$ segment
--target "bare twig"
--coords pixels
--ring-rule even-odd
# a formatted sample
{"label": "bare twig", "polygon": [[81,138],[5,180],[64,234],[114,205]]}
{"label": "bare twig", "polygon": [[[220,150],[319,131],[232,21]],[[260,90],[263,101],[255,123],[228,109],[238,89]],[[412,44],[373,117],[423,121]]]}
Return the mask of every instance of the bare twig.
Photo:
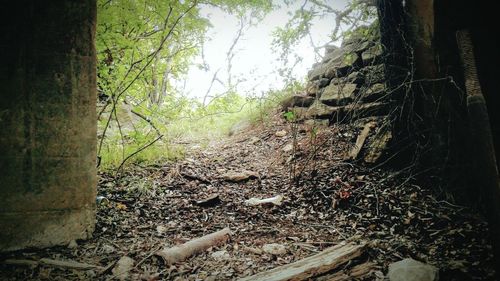
{"label": "bare twig", "polygon": [[123,166],[126,162],[128,160],[132,157],[141,152],[158,141],[164,136],[162,134],[155,139],[149,143],[142,147],[136,151],[127,156],[121,163],[117,169],[116,175],[117,174],[118,174],[123,167]]}

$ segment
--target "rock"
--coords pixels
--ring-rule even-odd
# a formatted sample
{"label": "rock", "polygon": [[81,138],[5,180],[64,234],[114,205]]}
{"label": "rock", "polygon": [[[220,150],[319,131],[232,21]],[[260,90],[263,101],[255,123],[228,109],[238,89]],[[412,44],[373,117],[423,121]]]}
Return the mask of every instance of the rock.
{"label": "rock", "polygon": [[363,65],[366,66],[374,64],[377,64],[382,62],[383,49],[381,44],[376,44],[368,49],[362,53],[361,58],[362,56]]}
{"label": "rock", "polygon": [[304,118],[308,118],[306,119],[317,117],[315,118],[324,119],[329,119],[341,113],[341,108],[339,107],[329,106],[318,101],[315,101],[304,114]]}
{"label": "rock", "polygon": [[104,244],[102,247],[103,252],[106,254],[110,254],[115,252],[116,251],[115,247],[112,246],[107,244]]}
{"label": "rock", "polygon": [[230,171],[223,175],[222,178],[227,181],[234,182],[240,182],[252,179],[254,179],[258,178],[258,174],[256,172],[248,171],[239,171],[241,172],[234,171]]}
{"label": "rock", "polygon": [[361,100],[367,102],[372,102],[377,101],[384,97],[386,93],[386,88],[385,84],[381,83],[376,83],[371,85],[367,88],[363,89],[360,91],[361,95]]}
{"label": "rock", "polygon": [[293,95],[281,101],[281,106],[283,110],[286,110],[291,107],[307,107],[311,105],[313,103],[314,99],[313,97],[306,95]]}
{"label": "rock", "polygon": [[351,73],[347,76],[347,81],[352,82],[350,83],[361,84],[364,82],[364,78],[362,74],[358,71],[355,71]]}
{"label": "rock", "polygon": [[438,270],[436,267],[408,258],[403,260],[393,263],[389,265],[389,269],[388,276],[390,281],[438,281]]}
{"label": "rock", "polygon": [[286,145],[282,148],[283,153],[284,152],[287,153],[287,152],[291,152],[293,149],[293,144],[288,144]]}
{"label": "rock", "polygon": [[364,77],[365,83],[365,85],[370,85],[376,83],[380,83],[384,81],[385,79],[385,65],[381,64],[377,64],[379,65],[374,65],[365,67],[360,71]]}
{"label": "rock", "polygon": [[270,243],[272,244],[264,244],[262,248],[264,252],[269,254],[276,255],[282,255],[286,254],[286,247],[280,244],[274,243]]}
{"label": "rock", "polygon": [[309,109],[308,108],[300,107],[295,107],[288,109],[295,114],[293,115],[295,116],[297,120],[301,120],[305,118],[307,118],[307,113]]}
{"label": "rock", "polygon": [[331,80],[327,78],[323,78],[319,79],[318,87],[321,88],[326,87],[329,83],[330,85],[330,82]]}
{"label": "rock", "polygon": [[78,245],[76,241],[77,240],[71,240],[67,247],[70,249],[74,249],[78,247]]}
{"label": "rock", "polygon": [[[319,86],[321,82],[318,80],[314,80],[316,81],[309,81],[306,87],[306,95],[314,97],[320,91],[320,87]],[[330,79],[322,78],[323,79],[329,80]]]}
{"label": "rock", "polygon": [[161,235],[167,232],[168,230],[168,228],[162,225],[158,225],[156,228],[157,233]]}
{"label": "rock", "polygon": [[344,105],[352,101],[353,101],[356,90],[357,84],[348,83],[346,84],[339,84],[341,85],[331,84],[325,88],[319,100],[328,105]]}
{"label": "rock", "polygon": [[349,37],[344,39],[342,42],[341,47],[344,48],[354,45],[360,44],[363,40],[361,36],[355,32],[353,32]]}
{"label": "rock", "polygon": [[323,78],[327,79],[331,79],[335,77],[342,77],[346,76],[351,72],[359,67],[362,63],[361,57],[357,53],[353,51],[349,51],[344,49],[338,49],[333,51],[323,58],[322,62],[318,64],[314,64],[312,68],[308,73],[308,77],[309,81],[319,80]]}
{"label": "rock", "polygon": [[311,81],[317,80],[324,77],[325,73],[327,70],[327,69],[326,65],[322,64],[317,64],[319,65],[313,65],[313,67],[308,73],[308,80]]}
{"label": "rock", "polygon": [[345,50],[341,48],[338,48],[334,50],[325,55],[322,60],[322,63],[327,63],[332,60],[336,60],[342,58],[345,54]]}
{"label": "rock", "polygon": [[334,51],[339,49],[340,48],[334,45],[328,45],[326,46],[325,47],[325,51],[324,56],[326,56]]}
{"label": "rock", "polygon": [[373,122],[380,124],[384,123],[384,120],[387,120],[387,116],[371,116],[363,118],[362,118],[355,120],[353,124],[356,128],[361,129],[363,129],[366,123]]}
{"label": "rock", "polygon": [[242,248],[243,251],[258,255],[260,255],[264,252],[261,249],[257,248],[250,247],[244,246]]}
{"label": "rock", "polygon": [[313,128],[322,127],[326,127],[329,125],[329,121],[324,119],[311,119],[304,121],[304,125],[307,127]]}
{"label": "rock", "polygon": [[217,251],[211,254],[211,257],[215,259],[216,260],[222,261],[229,260],[231,258],[229,253],[225,250],[219,250],[221,251]]}
{"label": "rock", "polygon": [[122,280],[128,280],[129,278],[129,273],[133,268],[135,261],[131,258],[127,256],[122,256],[118,261],[115,266],[112,270],[113,275],[115,275],[117,279]]}
{"label": "rock", "polygon": [[386,128],[384,129],[386,130],[377,132],[373,139],[366,150],[364,158],[364,162],[373,164],[379,162],[383,153],[387,150],[389,143],[392,138],[392,131]]}
{"label": "rock", "polygon": [[285,130],[282,130],[275,132],[275,136],[279,137],[283,137],[287,135],[287,131]]}
{"label": "rock", "polygon": [[340,56],[329,61],[325,66],[326,70],[323,76],[329,79],[336,77],[342,77],[346,76],[350,73],[357,69],[360,64],[360,58],[357,53],[351,52],[353,53],[346,53]]}
{"label": "rock", "polygon": [[390,103],[376,102],[371,102],[373,103],[351,104],[344,106],[346,110],[351,112],[354,118],[357,119],[364,118],[372,116],[381,116],[388,115],[392,107]]}
{"label": "rock", "polygon": [[250,144],[253,145],[260,141],[261,141],[261,139],[255,136],[253,136],[249,141]]}

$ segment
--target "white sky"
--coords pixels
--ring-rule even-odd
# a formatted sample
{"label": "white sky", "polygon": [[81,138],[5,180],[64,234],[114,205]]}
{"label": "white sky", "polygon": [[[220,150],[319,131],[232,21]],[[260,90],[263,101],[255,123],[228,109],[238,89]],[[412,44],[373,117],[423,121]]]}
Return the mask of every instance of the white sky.
{"label": "white sky", "polygon": [[[248,95],[258,95],[269,89],[280,89],[283,85],[282,79],[276,71],[279,66],[277,59],[279,55],[273,53],[271,47],[272,38],[271,33],[276,27],[283,26],[291,16],[286,13],[297,9],[303,3],[301,1],[289,9],[284,5],[279,9],[268,14],[262,22],[246,31],[236,47],[237,53],[234,59],[232,72],[234,77],[243,76],[249,80],[239,85],[238,93]],[[208,39],[204,46],[205,59],[211,69],[207,72],[195,66],[191,67],[186,84],[185,92],[188,96],[202,98],[209,87],[213,74],[217,69],[221,68],[218,77],[225,82],[226,53],[232,43],[238,29],[238,20],[233,16],[227,15],[219,9],[207,6],[202,9],[202,13],[208,16],[213,26],[208,33]],[[315,55],[312,47],[309,43],[309,39],[305,38],[294,51],[304,60],[297,68],[294,74],[297,78],[305,77],[309,69],[315,61]],[[312,34],[316,45],[322,45],[329,41],[328,36],[334,26],[334,19],[330,17],[315,20],[312,29]],[[336,8],[341,9],[346,5],[346,0],[332,0],[329,4]],[[224,90],[217,81],[212,88],[213,94]],[[201,57],[196,62],[202,62]]]}

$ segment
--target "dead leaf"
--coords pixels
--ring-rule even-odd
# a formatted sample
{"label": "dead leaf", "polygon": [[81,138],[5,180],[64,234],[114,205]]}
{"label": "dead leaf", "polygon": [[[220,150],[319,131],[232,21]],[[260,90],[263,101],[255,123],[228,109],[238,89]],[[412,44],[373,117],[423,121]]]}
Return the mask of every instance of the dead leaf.
{"label": "dead leaf", "polygon": [[123,204],[118,202],[118,204],[117,202],[115,208],[119,210],[127,210],[127,206]]}

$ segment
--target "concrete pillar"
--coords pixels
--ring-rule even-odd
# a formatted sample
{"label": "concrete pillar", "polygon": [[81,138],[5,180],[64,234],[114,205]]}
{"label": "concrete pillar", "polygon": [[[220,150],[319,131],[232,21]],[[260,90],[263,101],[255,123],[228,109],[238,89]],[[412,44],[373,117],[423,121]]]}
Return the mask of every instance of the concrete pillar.
{"label": "concrete pillar", "polygon": [[94,47],[96,14],[96,0],[75,1],[61,0],[41,1],[35,0],[7,1],[0,9],[0,252],[32,247],[43,247],[67,243],[74,239],[84,239],[90,237],[95,225],[96,168],[96,56]]}

